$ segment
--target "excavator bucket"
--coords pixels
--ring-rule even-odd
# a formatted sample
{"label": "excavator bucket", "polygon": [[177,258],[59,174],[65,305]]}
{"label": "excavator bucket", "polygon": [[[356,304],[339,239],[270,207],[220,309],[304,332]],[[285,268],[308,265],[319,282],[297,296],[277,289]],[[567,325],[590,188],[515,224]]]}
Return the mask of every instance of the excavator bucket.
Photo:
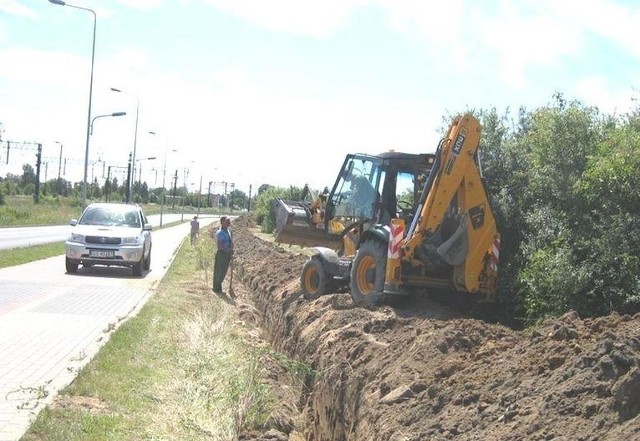
{"label": "excavator bucket", "polygon": [[340,239],[329,236],[326,232],[323,223],[313,225],[312,220],[312,215],[308,203],[296,201],[287,201],[278,198],[274,202],[274,206],[276,222],[276,233],[275,238],[276,242],[307,247],[322,246],[333,246],[340,243]]}

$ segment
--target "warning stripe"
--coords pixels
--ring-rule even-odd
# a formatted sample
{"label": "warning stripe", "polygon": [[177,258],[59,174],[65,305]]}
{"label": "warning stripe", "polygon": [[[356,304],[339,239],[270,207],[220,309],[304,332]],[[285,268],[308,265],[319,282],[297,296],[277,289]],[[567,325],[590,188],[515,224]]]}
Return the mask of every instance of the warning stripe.
{"label": "warning stripe", "polygon": [[404,232],[404,226],[402,225],[392,223],[390,231],[390,238],[388,252],[388,258],[400,258],[400,246],[403,238]]}
{"label": "warning stripe", "polygon": [[491,268],[495,271],[497,271],[498,267],[499,260],[500,240],[499,238],[496,238],[493,243],[492,245],[491,254]]}

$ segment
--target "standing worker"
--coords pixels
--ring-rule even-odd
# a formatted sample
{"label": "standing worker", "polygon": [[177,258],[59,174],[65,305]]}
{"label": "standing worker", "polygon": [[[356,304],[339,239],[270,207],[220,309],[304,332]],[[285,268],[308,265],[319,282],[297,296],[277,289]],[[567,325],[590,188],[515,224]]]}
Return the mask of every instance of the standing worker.
{"label": "standing worker", "polygon": [[190,237],[191,241],[191,245],[194,245],[196,241],[197,236],[199,235],[200,225],[197,216],[194,216],[190,223],[191,227]]}
{"label": "standing worker", "polygon": [[217,246],[217,250],[215,255],[213,281],[213,291],[217,294],[222,294],[222,283],[228,270],[233,254],[233,246],[230,229],[231,221],[227,216],[222,216],[220,220],[221,227],[215,233],[215,238]]}

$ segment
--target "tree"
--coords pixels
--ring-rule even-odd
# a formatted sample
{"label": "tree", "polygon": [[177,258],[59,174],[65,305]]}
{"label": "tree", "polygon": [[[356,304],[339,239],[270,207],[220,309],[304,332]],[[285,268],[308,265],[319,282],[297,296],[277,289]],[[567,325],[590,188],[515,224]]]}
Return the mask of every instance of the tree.
{"label": "tree", "polygon": [[523,316],[533,320],[574,309],[584,316],[595,316],[614,311],[630,313],[640,311],[640,214],[640,112],[638,108],[621,119],[601,113],[596,109],[556,94],[550,105],[530,111],[520,108],[515,119],[511,118],[508,111],[501,115],[494,109],[472,111],[481,121],[483,129],[479,154],[490,198],[501,235],[499,286],[498,296],[510,317]]}
{"label": "tree", "polygon": [[248,197],[242,190],[235,189],[229,193],[229,202],[230,206],[234,209],[246,209],[248,202]]}
{"label": "tree", "polygon": [[22,168],[23,172],[20,184],[23,188],[24,187],[28,184],[33,184],[35,187],[36,180],[36,176],[33,167],[29,164],[24,164]]}

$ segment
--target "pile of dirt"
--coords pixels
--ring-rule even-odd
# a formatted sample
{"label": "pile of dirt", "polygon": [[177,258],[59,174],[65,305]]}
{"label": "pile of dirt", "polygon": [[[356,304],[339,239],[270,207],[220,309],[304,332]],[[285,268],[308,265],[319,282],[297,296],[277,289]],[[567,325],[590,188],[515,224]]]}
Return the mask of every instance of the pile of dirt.
{"label": "pile of dirt", "polygon": [[[248,299],[259,312],[264,330],[275,348],[313,367],[314,373],[299,401],[303,421],[297,429],[309,441],[342,440],[623,440],[640,439],[640,315],[583,319],[573,312],[545,322],[535,330],[517,331],[501,325],[465,317],[427,300],[421,299],[401,307],[384,306],[373,310],[353,306],[348,293],[330,294],[313,301],[304,300],[299,293],[299,275],[306,257],[256,237],[250,220],[239,218],[234,224],[236,277],[247,287]],[[256,439],[282,439],[282,434],[272,436],[265,434]]]}

